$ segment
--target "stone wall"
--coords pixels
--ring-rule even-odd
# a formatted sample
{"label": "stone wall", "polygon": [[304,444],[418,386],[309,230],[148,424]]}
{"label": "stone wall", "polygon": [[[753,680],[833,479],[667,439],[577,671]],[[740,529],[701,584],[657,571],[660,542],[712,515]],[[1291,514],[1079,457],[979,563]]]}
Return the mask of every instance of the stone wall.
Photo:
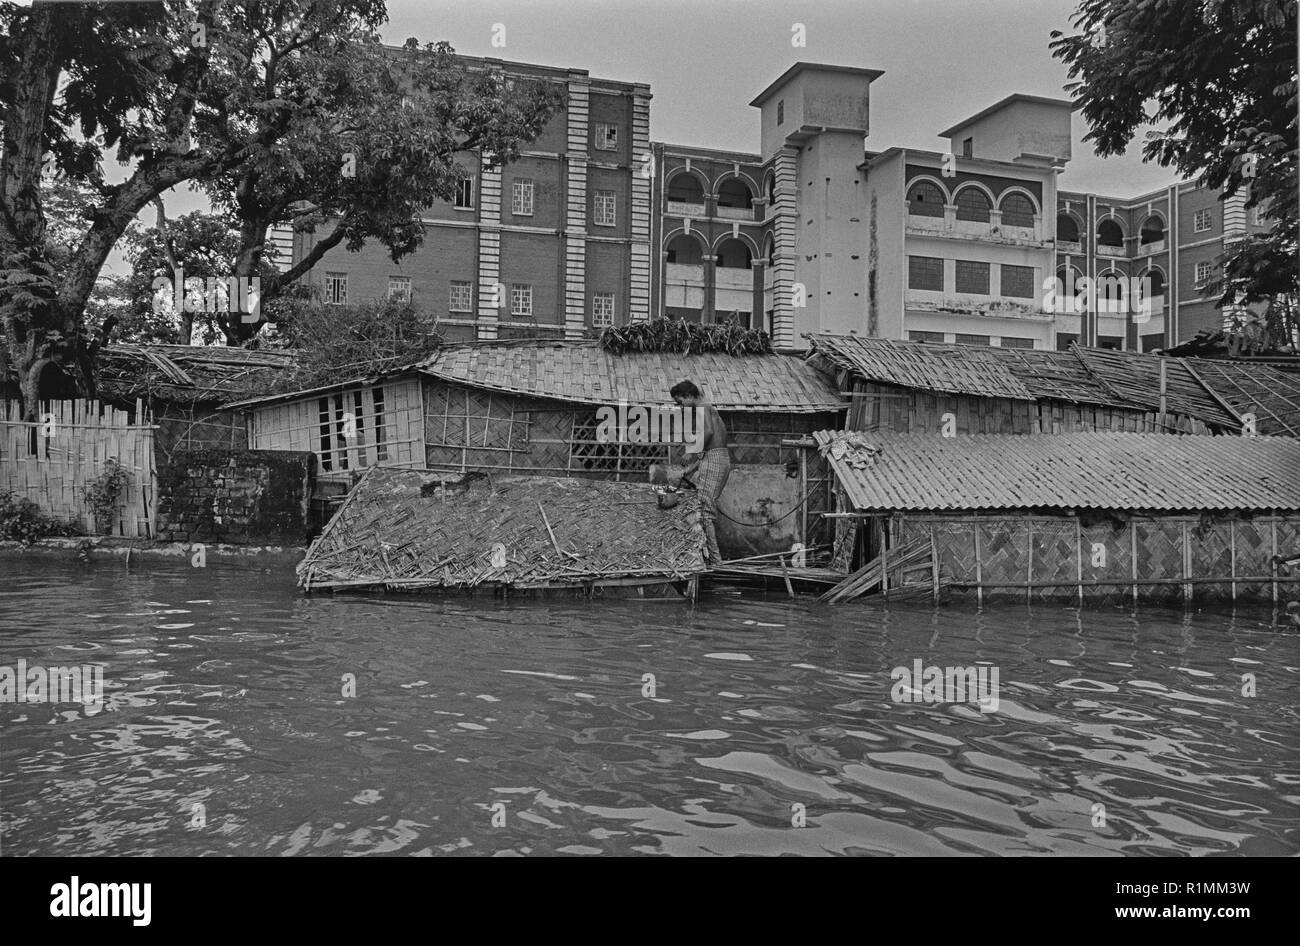
{"label": "stone wall", "polygon": [[311,452],[251,450],[191,450],[176,453],[169,461],[160,460],[158,472],[158,538],[166,541],[288,545],[305,543],[309,534],[308,518],[309,502],[314,484],[315,458]]}

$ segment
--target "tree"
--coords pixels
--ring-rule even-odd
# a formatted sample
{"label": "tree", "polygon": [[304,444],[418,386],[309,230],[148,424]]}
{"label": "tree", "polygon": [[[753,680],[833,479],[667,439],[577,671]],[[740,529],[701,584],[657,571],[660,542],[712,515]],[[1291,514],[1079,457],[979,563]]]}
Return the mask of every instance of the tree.
{"label": "tree", "polygon": [[295,352],[295,368],[278,378],[276,389],[282,391],[300,390],[335,383],[344,379],[370,376],[395,366],[414,363],[437,350],[443,341],[431,324],[409,303],[392,300],[372,300],[348,306],[330,305],[304,294],[295,297],[285,292],[276,298],[279,308],[275,324],[277,340]]}
{"label": "tree", "polygon": [[[420,46],[411,38],[400,48],[385,47],[376,42],[337,42],[330,57],[306,61],[274,73],[275,95],[286,100],[331,100],[331,109],[300,109],[270,147],[255,144],[263,135],[260,124],[248,128],[247,158],[227,173],[201,183],[214,205],[230,212],[240,223],[240,246],[233,271],[238,278],[256,275],[270,228],[285,223],[297,231],[325,230],[302,258],[280,274],[262,275],[261,296],[264,303],[306,273],[339,243],[356,252],[369,240],[382,244],[395,262],[419,247],[424,236],[421,214],[435,199],[452,200],[457,183],[466,176],[457,157],[499,165],[517,157],[521,143],[535,139],[563,100],[559,88],[546,82],[505,78],[498,67],[468,67],[445,42]],[[232,319],[227,327],[231,344],[248,340],[262,324]]]}
{"label": "tree", "polygon": [[[449,170],[458,147],[482,147],[506,158],[517,151],[518,135],[540,128],[545,118],[528,110],[540,97],[517,95],[486,73],[457,77],[446,53],[407,47],[410,73],[433,88],[429,119],[395,114],[392,91],[364,107],[353,83],[379,94],[393,81],[387,70],[360,71],[382,51],[375,31],[386,19],[382,0],[201,1],[191,10],[180,4],[54,4],[38,1],[29,9],[0,5],[0,118],[4,122],[0,180],[0,316],[3,321],[7,368],[17,380],[29,417],[51,376],[66,375],[82,394],[94,394],[93,346],[87,342],[85,310],[107,256],[140,212],[166,190],[186,181],[213,182],[213,192],[231,196],[218,210],[233,210],[240,224],[240,247],[230,275],[249,279],[262,272],[266,226],[285,218],[285,196],[297,227],[339,219],[337,239],[352,247],[377,234],[397,253],[408,252],[421,239],[413,206],[454,186]],[[95,192],[86,228],[64,264],[50,259],[45,236],[47,217],[39,184],[49,155],[60,173]],[[107,149],[128,169],[124,182],[110,185],[100,164]],[[244,320],[225,318],[221,327],[228,340],[241,341],[250,333]],[[342,174],[343,143],[354,146],[355,178]],[[298,274],[289,273],[269,288],[276,291]]]}
{"label": "tree", "polygon": [[[161,290],[154,288],[160,279],[173,283],[192,279],[224,278],[229,274],[240,247],[238,222],[228,215],[194,211],[173,220],[167,219],[162,199],[157,198],[157,223],[129,241],[126,250],[132,269],[124,284],[127,303],[118,327],[122,337],[133,341],[190,344],[197,326],[203,344],[212,344],[224,339],[224,315],[210,310],[198,291],[174,293],[171,287]],[[191,304],[176,307],[175,298],[178,293]]]}
{"label": "tree", "polygon": [[1094,142],[1099,155],[1123,154],[1143,124],[1166,126],[1149,134],[1141,154],[1227,196],[1247,187],[1246,209],[1261,208],[1269,230],[1234,243],[1222,262],[1223,278],[1214,285],[1221,305],[1263,302],[1275,307],[1280,297],[1293,298],[1300,286],[1297,258],[1300,212],[1296,183],[1300,168],[1297,151],[1297,17],[1295,0],[1206,0],[1202,2],[1165,2],[1161,0],[1081,0],[1072,19],[1080,34],[1052,33],[1051,53],[1069,65],[1070,91],[1090,129],[1084,140]]}
{"label": "tree", "polygon": [[[85,334],[85,310],[107,256],[141,210],[155,195],[234,155],[207,153],[190,145],[190,128],[209,58],[206,50],[188,45],[192,24],[211,24],[215,3],[201,4],[194,15],[164,4],[57,4],[37,2],[28,10],[8,4],[0,7],[0,117],[3,121],[3,151],[0,157],[0,318],[4,331],[6,371],[15,375],[27,415],[34,418],[42,386],[66,377],[82,394],[94,393],[93,350]],[[90,186],[95,194],[83,234],[65,260],[51,259],[41,181],[52,165],[72,182]],[[134,165],[124,183],[109,185],[99,165],[103,148],[116,149],[118,161]]]}

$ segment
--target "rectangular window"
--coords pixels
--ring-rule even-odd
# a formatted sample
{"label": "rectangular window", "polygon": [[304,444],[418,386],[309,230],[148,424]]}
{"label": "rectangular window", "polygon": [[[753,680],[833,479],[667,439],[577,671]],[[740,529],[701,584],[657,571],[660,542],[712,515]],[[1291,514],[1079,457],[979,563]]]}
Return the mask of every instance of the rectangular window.
{"label": "rectangular window", "polygon": [[347,273],[325,272],[325,296],[327,304],[340,305],[347,304]]}
{"label": "rectangular window", "polygon": [[614,322],[615,306],[615,297],[613,293],[596,293],[593,298],[593,327],[600,327],[612,326]]}
{"label": "rectangular window", "polygon": [[776,118],[776,122],[778,126],[784,123],[784,100],[779,100],[777,105]]}
{"label": "rectangular window", "polygon": [[1005,297],[1022,298],[1034,298],[1034,267],[1029,267],[1003,264],[1001,268],[1001,295]]}
{"label": "rectangular window", "polygon": [[468,281],[457,281],[453,280],[450,284],[449,311],[454,312],[471,312],[473,304],[473,290],[472,283]]}
{"label": "rectangular window", "polygon": [[474,182],[472,178],[467,178],[460,180],[457,184],[453,206],[457,209],[473,209],[473,186]]}
{"label": "rectangular window", "polygon": [[616,196],[614,191],[596,190],[594,196],[595,209],[594,222],[596,226],[616,226]]}
{"label": "rectangular window", "polygon": [[1212,225],[1212,211],[1209,209],[1203,209],[1195,212],[1194,217],[1194,232],[1205,232],[1210,230]]}
{"label": "rectangular window", "polygon": [[956,262],[956,292],[964,293],[988,295],[990,282],[990,264],[986,262],[960,260]]}
{"label": "rectangular window", "polygon": [[961,344],[989,346],[991,341],[990,336],[985,335],[963,334],[958,333],[955,337],[957,343]]}
{"label": "rectangular window", "polygon": [[964,157],[973,157],[973,138],[968,137],[963,140],[962,147],[962,153]]}
{"label": "rectangular window", "polygon": [[908,339],[911,341],[933,343],[945,343],[945,334],[942,332],[911,330],[908,333]]}
{"label": "rectangular window", "polygon": [[1001,347],[1006,348],[1031,349],[1035,347],[1033,338],[1028,338],[1008,336],[1001,336]]}
{"label": "rectangular window", "polygon": [[618,128],[615,124],[603,123],[597,123],[595,127],[595,147],[597,150],[616,151],[618,146]]}
{"label": "rectangular window", "polygon": [[909,277],[908,288],[938,291],[943,291],[943,260],[939,258],[934,258],[915,256],[908,256]]}
{"label": "rectangular window", "polygon": [[374,412],[374,429],[377,461],[383,461],[388,459],[385,408],[385,397],[383,387],[378,386],[373,389],[372,395]]}
{"label": "rectangular window", "polygon": [[512,214],[519,216],[532,216],[534,212],[534,182],[530,179],[515,179],[512,185]]}
{"label": "rectangular window", "polygon": [[1212,265],[1210,262],[1199,262],[1195,264],[1195,286],[1198,288],[1203,286],[1211,279]]}
{"label": "rectangular window", "polygon": [[533,313],[532,285],[514,284],[511,288],[511,316],[531,317]]}
{"label": "rectangular window", "polygon": [[1254,226],[1259,227],[1270,227],[1265,215],[1265,208],[1258,206],[1252,209],[1252,221]]}
{"label": "rectangular window", "polygon": [[388,299],[408,303],[411,301],[411,277],[405,276],[390,276],[388,279]]}

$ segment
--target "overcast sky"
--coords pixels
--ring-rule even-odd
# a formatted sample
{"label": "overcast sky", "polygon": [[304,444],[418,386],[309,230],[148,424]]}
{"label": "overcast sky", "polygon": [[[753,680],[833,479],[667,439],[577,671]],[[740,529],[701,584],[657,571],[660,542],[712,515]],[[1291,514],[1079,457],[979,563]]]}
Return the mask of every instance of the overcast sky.
{"label": "overcast sky", "polygon": [[[516,0],[445,4],[422,0],[389,0],[385,42],[399,43],[412,35],[423,41],[447,39],[459,52],[587,70],[595,77],[646,82],[652,87],[651,138],[661,141],[752,152],[759,151],[758,111],[747,103],[797,59],[878,69],[886,73],[872,85],[870,150],[898,146],[948,150],[936,133],[1013,92],[1065,97],[1066,68],[1047,48],[1053,28],[1069,31],[1075,0],[624,0]],[[1076,113],[1074,155],[1063,176],[1063,187],[1133,196],[1175,181],[1172,171],[1142,164],[1135,148],[1123,157],[1100,160],[1082,140],[1086,126]],[[794,48],[791,42],[796,22],[805,27],[806,48]],[[491,45],[496,23],[505,26],[505,48]]]}
{"label": "overcast sky", "polygon": [[[594,77],[649,83],[652,92],[651,135],[653,140],[749,152],[759,151],[759,111],[746,104],[795,61],[803,60],[884,70],[872,86],[870,150],[899,146],[946,151],[948,143],[936,133],[1013,92],[1065,98],[1066,69],[1048,50],[1051,30],[1068,30],[1076,0],[500,0],[445,3],[434,0],[388,0],[389,22],[381,32],[386,43],[399,44],[412,35],[422,42],[448,41],[461,53],[586,70]],[[1130,198],[1175,181],[1172,171],[1141,162],[1136,145],[1127,155],[1101,160],[1082,139],[1087,130],[1081,116],[1075,114],[1073,157],[1062,177],[1061,187]],[[173,193],[167,200],[169,215],[206,207],[206,201],[191,193]],[[806,47],[793,47],[794,25],[802,24]],[[504,26],[504,46],[493,46],[496,24]],[[119,271],[126,266],[116,252],[108,268]],[[152,224],[152,209],[141,218]]]}

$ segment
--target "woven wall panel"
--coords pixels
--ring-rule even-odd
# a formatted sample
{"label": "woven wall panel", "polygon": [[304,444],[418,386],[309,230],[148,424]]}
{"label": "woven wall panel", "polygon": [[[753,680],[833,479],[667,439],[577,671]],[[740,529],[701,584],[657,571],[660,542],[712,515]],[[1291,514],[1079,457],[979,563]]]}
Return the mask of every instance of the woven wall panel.
{"label": "woven wall panel", "polygon": [[[1235,521],[1233,525],[1236,557],[1236,574],[1245,577],[1272,575],[1272,518],[1260,517],[1255,519]],[[1238,599],[1271,600],[1272,594],[1271,583],[1261,582],[1257,583],[1239,583],[1237,587]]]}
{"label": "woven wall panel", "polygon": [[[1184,577],[1182,520],[1169,519],[1150,522],[1137,521],[1133,526],[1137,534],[1137,570],[1139,579],[1176,579]],[[1154,585],[1138,586],[1138,601],[1174,603],[1183,601],[1183,590],[1181,584],[1173,583],[1167,585]]]}

